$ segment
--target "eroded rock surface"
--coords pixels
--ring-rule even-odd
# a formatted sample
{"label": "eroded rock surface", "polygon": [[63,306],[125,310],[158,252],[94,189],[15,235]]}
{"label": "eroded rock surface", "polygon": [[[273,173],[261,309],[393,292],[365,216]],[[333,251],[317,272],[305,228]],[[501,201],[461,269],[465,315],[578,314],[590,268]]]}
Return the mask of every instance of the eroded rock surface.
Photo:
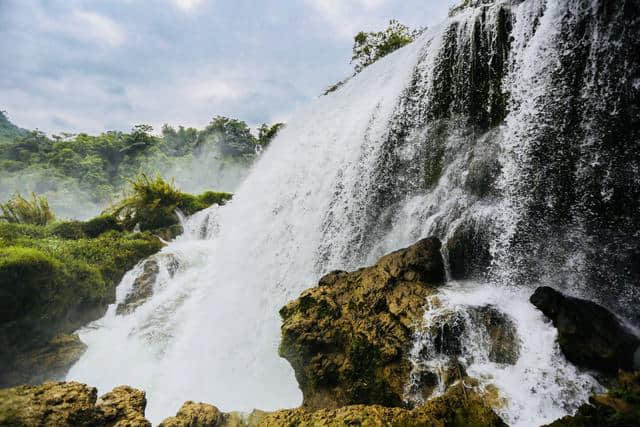
{"label": "eroded rock surface", "polygon": [[562,351],[569,361],[582,368],[592,369],[611,376],[615,376],[620,369],[629,371],[635,369],[640,369],[639,361],[634,359],[634,355],[638,353],[640,345],[640,339],[623,326],[611,312],[594,302],[566,296],[550,287],[539,287],[530,298],[531,303],[541,310],[553,323],[558,331],[558,341]]}
{"label": "eroded rock surface", "polygon": [[444,282],[445,275],[439,239],[429,237],[409,247],[384,256],[375,265],[352,272],[332,272],[321,279],[318,286],[308,290],[281,310],[283,321],[280,354],[290,362],[294,369],[304,397],[304,407],[309,409],[332,408],[355,404],[380,404],[386,406],[401,406],[403,402],[403,388],[410,371],[410,365],[406,357],[412,342],[413,327],[422,316],[426,297],[434,292],[436,287]]}
{"label": "eroded rock surface", "polygon": [[144,417],[146,401],[144,392],[124,386],[116,388],[111,392],[101,397],[98,402],[96,388],[75,382],[48,382],[38,386],[22,386],[0,390],[0,425],[5,426],[27,427],[36,426],[54,427],[77,426],[117,426],[146,427],[151,425]]}
{"label": "eroded rock surface", "polygon": [[21,355],[10,368],[10,370],[4,374],[5,381],[11,384],[37,384],[47,380],[55,380],[62,379],[66,374],[72,365],[79,359],[86,350],[86,346],[79,338],[78,334],[59,334],[43,346],[31,350]]}
{"label": "eroded rock surface", "polygon": [[224,425],[225,419],[225,415],[212,405],[204,403],[198,403],[191,401],[187,401],[182,406],[174,417],[169,417],[162,422],[158,427],[216,427]]}

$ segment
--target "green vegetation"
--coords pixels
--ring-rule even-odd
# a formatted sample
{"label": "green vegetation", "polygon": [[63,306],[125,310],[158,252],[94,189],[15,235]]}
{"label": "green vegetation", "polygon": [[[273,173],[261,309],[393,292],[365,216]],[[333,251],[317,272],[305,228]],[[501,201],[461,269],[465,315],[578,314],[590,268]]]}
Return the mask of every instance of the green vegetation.
{"label": "green vegetation", "polygon": [[19,128],[9,121],[5,111],[0,111],[0,144],[9,143],[22,137],[26,134],[25,130]]}
{"label": "green vegetation", "polygon": [[396,20],[391,20],[387,28],[381,31],[373,32],[359,32],[354,38],[354,44],[352,50],[352,57],[351,61],[354,65],[355,70],[353,75],[337,83],[330,86],[324,91],[323,95],[326,95],[339,89],[354,76],[360,72],[365,68],[381,58],[410,43],[426,29],[411,29]]}
{"label": "green vegetation", "polygon": [[[62,216],[85,217],[93,216],[116,199],[130,178],[142,173],[153,175],[160,173],[166,176],[175,176],[183,182],[197,184],[188,186],[193,190],[201,191],[200,185],[225,170],[234,178],[229,181],[237,182],[252,163],[275,136],[283,125],[279,123],[271,126],[264,124],[257,131],[256,137],[244,121],[216,116],[204,130],[164,125],[159,136],[154,135],[150,125],[136,125],[129,133],[110,131],[96,136],[64,133],[50,137],[39,131],[24,131],[11,124],[5,115],[0,114],[0,198],[19,192],[25,194],[33,192],[47,196],[53,208]],[[199,167],[203,170],[198,175],[193,171]]]}
{"label": "green vegetation", "polygon": [[165,181],[158,175],[153,180],[143,173],[130,182],[130,189],[124,193],[124,197],[119,202],[109,209],[109,213],[119,220],[123,227],[130,230],[138,225],[142,231],[153,230],[177,224],[176,210],[181,210],[185,215],[190,215],[213,204],[222,205],[231,198],[231,194],[220,192],[206,192],[198,196],[182,193],[177,189],[172,181]]}
{"label": "green vegetation", "polygon": [[423,30],[413,30],[396,20],[391,20],[385,30],[376,32],[360,32],[355,36],[354,41],[352,60],[354,64],[356,73],[360,72],[364,68],[392,52],[412,42]]}
{"label": "green vegetation", "polygon": [[54,219],[54,215],[49,206],[47,199],[43,196],[37,197],[33,192],[30,200],[26,199],[19,194],[15,194],[10,200],[5,203],[0,203],[0,212],[1,210],[0,220],[4,220],[11,223],[17,223],[41,225],[45,225]]}

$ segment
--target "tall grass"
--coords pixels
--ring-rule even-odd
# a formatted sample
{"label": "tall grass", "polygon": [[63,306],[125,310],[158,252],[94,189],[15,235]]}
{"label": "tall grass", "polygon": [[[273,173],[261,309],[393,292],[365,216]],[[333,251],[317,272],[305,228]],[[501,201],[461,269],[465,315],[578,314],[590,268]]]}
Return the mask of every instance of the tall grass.
{"label": "tall grass", "polygon": [[43,226],[52,221],[55,217],[45,196],[37,196],[32,191],[30,200],[17,193],[5,203],[0,203],[0,210],[2,213],[0,219],[10,223],[30,224]]}

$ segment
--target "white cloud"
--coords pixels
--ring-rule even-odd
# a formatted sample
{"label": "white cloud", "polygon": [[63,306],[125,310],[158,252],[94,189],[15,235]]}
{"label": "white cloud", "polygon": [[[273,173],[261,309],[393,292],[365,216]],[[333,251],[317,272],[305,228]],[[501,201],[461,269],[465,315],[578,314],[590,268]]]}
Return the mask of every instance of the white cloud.
{"label": "white cloud", "polygon": [[80,39],[91,39],[106,43],[112,46],[120,46],[126,39],[125,32],[121,26],[109,18],[100,14],[92,12],[76,10],[72,12],[70,26],[64,31]]}
{"label": "white cloud", "polygon": [[82,42],[90,42],[115,47],[122,45],[126,40],[126,33],[123,27],[107,16],[94,12],[75,9],[57,16],[48,15],[44,10],[36,10],[34,13],[34,18],[38,23],[39,29],[45,33],[60,34]]}
{"label": "white cloud", "polygon": [[192,10],[195,7],[203,1],[201,0],[173,0],[177,7],[178,7],[183,10],[188,11]]}
{"label": "white cloud", "polygon": [[359,31],[363,29],[363,25],[369,24],[376,20],[379,9],[387,3],[387,0],[305,0],[305,2],[328,24],[332,27],[332,34],[339,38],[346,39],[350,39]]}

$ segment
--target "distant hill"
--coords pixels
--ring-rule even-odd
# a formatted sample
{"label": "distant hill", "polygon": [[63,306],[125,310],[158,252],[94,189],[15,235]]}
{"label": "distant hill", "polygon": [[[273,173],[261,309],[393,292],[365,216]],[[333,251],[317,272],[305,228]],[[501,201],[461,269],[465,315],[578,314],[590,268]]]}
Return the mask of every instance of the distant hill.
{"label": "distant hill", "polygon": [[20,128],[12,123],[11,122],[4,111],[0,111],[0,143],[12,142],[19,138],[27,134],[27,130]]}

